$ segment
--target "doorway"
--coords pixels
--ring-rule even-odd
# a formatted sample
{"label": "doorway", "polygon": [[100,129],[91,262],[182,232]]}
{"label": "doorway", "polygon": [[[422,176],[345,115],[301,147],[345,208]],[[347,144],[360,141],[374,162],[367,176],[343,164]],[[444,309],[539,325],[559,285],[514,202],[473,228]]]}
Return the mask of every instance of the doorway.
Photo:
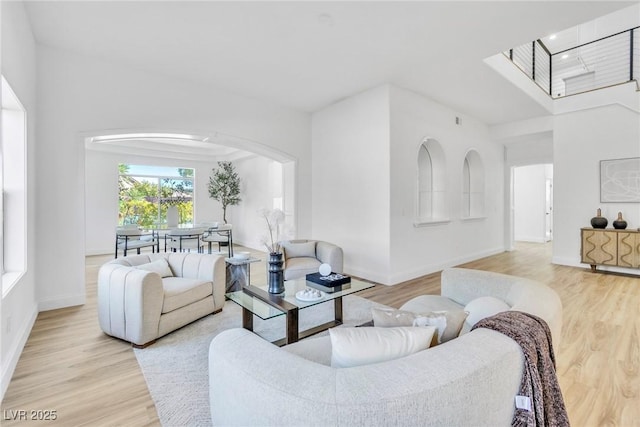
{"label": "doorway", "polygon": [[519,242],[545,243],[553,240],[553,164],[537,164],[524,166],[514,167],[512,175],[513,185],[513,240]]}
{"label": "doorway", "polygon": [[256,213],[259,207],[272,207],[276,198],[287,217],[287,225],[295,231],[297,223],[295,190],[296,161],[282,152],[240,138],[216,133],[209,136],[165,133],[121,132],[115,134],[96,132],[83,137],[82,151],[84,179],[85,235],[85,256],[113,253],[113,232],[119,221],[119,177],[121,164],[170,167],[178,170],[188,168],[193,170],[192,198],[193,208],[191,223],[218,221],[222,219],[220,204],[209,197],[208,185],[211,172],[221,160],[232,161],[240,177],[242,202],[233,208],[228,221],[234,224],[234,242],[253,249],[261,249],[260,236],[264,228],[261,217]]}

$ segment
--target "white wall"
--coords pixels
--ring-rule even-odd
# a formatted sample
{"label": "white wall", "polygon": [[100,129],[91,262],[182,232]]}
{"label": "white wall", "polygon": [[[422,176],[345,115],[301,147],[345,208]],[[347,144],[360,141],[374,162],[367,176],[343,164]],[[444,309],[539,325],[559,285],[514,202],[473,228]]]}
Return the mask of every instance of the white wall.
{"label": "white wall", "polygon": [[515,143],[510,143],[506,145],[506,161],[507,167],[549,163],[553,163],[553,131],[540,134],[531,135],[527,138],[523,138]]}
{"label": "white wall", "polygon": [[[459,263],[503,251],[503,145],[492,142],[487,127],[471,117],[465,116],[422,96],[394,86],[381,86],[349,98],[313,115],[313,237],[332,241],[342,246],[345,252],[345,270],[350,274],[391,285]],[[415,228],[417,170],[417,156],[419,147],[425,137],[434,138],[440,142],[446,158],[446,188],[450,222]],[[472,148],[482,157],[485,173],[485,212],[482,218],[462,220],[462,178],[465,155]],[[462,126],[455,125],[455,116],[462,117]]]}
{"label": "white wall", "polygon": [[7,295],[3,297],[0,306],[0,360],[1,372],[0,401],[4,395],[20,355],[37,315],[36,286],[37,273],[35,242],[38,234],[36,228],[36,202],[35,169],[36,138],[36,47],[24,9],[22,2],[0,2],[1,18],[1,45],[0,52],[2,73],[27,111],[27,264],[26,273]]}
{"label": "white wall", "polygon": [[[390,214],[391,218],[391,269],[386,283],[396,283],[436,271],[443,268],[503,251],[503,211],[503,173],[504,163],[503,145],[492,142],[488,127],[472,117],[466,116],[425,97],[398,87],[391,87],[391,137],[390,141],[391,163]],[[425,137],[437,139],[443,149],[446,163],[446,196],[450,221],[421,227],[414,227],[415,214],[417,175],[417,156],[420,145]],[[482,160],[485,176],[484,217],[463,220],[462,183],[464,158],[470,149],[476,150]],[[461,124],[456,126],[456,117],[461,118]]]}
{"label": "white wall", "polygon": [[[217,131],[255,142],[255,149],[277,150],[295,159],[299,165],[297,180],[300,190],[298,194],[299,227],[307,233],[311,226],[310,193],[310,115],[252,100],[214,89],[47,47],[38,46],[39,139],[41,143],[37,163],[38,203],[46,213],[38,218],[39,237],[37,275],[42,279],[37,292],[41,310],[84,303],[84,191],[85,151],[82,137],[106,130],[127,130],[210,134]],[[64,256],[60,256],[59,242],[65,242]]]}
{"label": "white wall", "polygon": [[535,242],[542,243],[546,241],[546,187],[547,169],[546,165],[540,164],[514,168],[514,208],[515,212],[514,231],[515,240],[520,241]]}
{"label": "white wall", "polygon": [[267,228],[263,218],[258,215],[258,210],[262,208],[273,209],[273,197],[282,197],[282,176],[280,164],[272,160],[262,157],[251,157],[234,162],[238,173],[241,178],[241,193],[242,201],[239,206],[233,207],[234,227],[234,242],[257,250],[266,251],[265,247],[261,243],[261,239],[267,232]]}
{"label": "white wall", "polygon": [[312,116],[313,234],[299,233],[301,238],[311,238],[333,242],[343,248],[345,272],[381,283],[389,283],[390,271],[390,204],[389,110],[389,86],[383,86],[369,90],[327,107]]}
{"label": "white wall", "polygon": [[[640,156],[640,108],[635,111],[620,105],[615,104],[556,116],[554,134],[554,231],[553,262],[566,265],[585,266],[580,264],[580,227],[590,227],[590,219],[596,215],[596,211],[600,206],[603,215],[609,219],[609,228],[620,210],[628,223],[628,228],[635,229],[640,227],[640,203],[600,203],[600,164],[600,160],[636,157]],[[628,272],[638,274],[638,270],[628,270]]]}

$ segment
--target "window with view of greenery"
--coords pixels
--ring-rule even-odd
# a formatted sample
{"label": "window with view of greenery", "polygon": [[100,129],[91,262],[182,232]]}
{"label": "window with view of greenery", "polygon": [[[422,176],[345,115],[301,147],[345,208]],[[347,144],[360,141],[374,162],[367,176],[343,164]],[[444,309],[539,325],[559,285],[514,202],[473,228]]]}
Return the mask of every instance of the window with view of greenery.
{"label": "window with view of greenery", "polygon": [[167,209],[171,206],[176,206],[178,210],[179,225],[193,224],[194,169],[183,168],[119,164],[119,212],[118,225],[137,224],[144,227],[165,224],[167,220]]}

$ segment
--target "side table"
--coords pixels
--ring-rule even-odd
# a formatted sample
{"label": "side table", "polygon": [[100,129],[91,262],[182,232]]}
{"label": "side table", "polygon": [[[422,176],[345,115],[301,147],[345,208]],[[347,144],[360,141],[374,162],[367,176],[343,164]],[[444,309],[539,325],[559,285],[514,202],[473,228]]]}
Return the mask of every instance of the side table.
{"label": "side table", "polygon": [[226,264],[226,293],[238,291],[250,284],[250,264],[261,260],[257,258],[240,259],[231,257],[232,258],[225,258]]}

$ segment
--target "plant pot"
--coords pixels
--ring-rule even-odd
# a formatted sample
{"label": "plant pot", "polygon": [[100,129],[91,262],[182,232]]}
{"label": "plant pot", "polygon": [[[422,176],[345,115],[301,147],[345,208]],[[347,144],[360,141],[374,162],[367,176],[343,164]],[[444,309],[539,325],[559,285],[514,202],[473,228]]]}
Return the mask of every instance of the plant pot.
{"label": "plant pot", "polygon": [[602,229],[606,228],[608,221],[606,218],[601,216],[601,210],[599,207],[597,210],[597,216],[592,218],[591,220],[591,224],[593,228]]}
{"label": "plant pot", "polygon": [[284,285],[283,260],[283,253],[270,253],[268,261],[268,292],[274,294],[280,294],[284,293],[285,289]]}
{"label": "plant pot", "polygon": [[617,219],[613,221],[613,227],[616,229],[626,229],[627,225],[627,221],[622,218],[622,213],[620,212],[619,211]]}

